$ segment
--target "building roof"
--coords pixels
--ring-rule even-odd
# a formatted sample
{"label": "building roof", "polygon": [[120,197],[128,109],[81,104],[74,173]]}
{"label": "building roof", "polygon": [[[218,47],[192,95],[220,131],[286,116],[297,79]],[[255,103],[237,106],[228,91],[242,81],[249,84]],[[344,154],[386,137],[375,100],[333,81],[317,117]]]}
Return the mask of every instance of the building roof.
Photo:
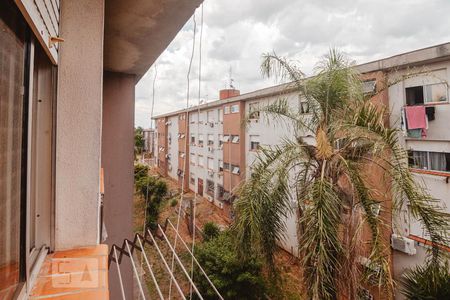
{"label": "building roof", "polygon": [[[447,60],[450,60],[450,42],[407,52],[378,60],[357,65],[354,67],[361,73],[369,73],[377,71],[387,71],[395,69],[400,69]],[[164,117],[174,116],[181,113],[214,108],[229,103],[239,101],[248,101],[276,95],[280,95],[288,93],[294,90],[292,83],[285,83],[275,86],[269,87],[221,100],[216,100],[197,106],[192,107],[188,109],[183,109],[155,116],[151,119],[158,119]]]}

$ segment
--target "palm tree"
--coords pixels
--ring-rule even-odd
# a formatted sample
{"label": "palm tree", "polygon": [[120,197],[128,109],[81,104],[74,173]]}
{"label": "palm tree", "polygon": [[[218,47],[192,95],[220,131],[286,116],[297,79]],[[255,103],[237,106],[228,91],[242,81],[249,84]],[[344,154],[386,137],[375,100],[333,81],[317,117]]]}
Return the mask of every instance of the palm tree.
{"label": "palm tree", "polygon": [[[407,164],[407,152],[399,145],[397,129],[387,127],[388,113],[383,105],[373,103],[362,91],[362,82],[352,63],[339,51],[331,50],[316,67],[316,76],[307,79],[296,65],[274,54],[265,54],[261,69],[265,77],[277,76],[289,81],[287,89],[297,91],[310,107],[310,114],[306,116],[287,104],[287,99],[281,99],[260,109],[260,113],[269,121],[288,122],[294,130],[295,139],[284,139],[280,145],[262,148],[250,176],[238,190],[239,198],[235,203],[236,218],[233,229],[237,238],[237,247],[242,255],[260,253],[271,269],[275,271],[274,254],[277,249],[277,242],[284,238],[286,217],[294,211],[297,215],[299,250],[304,281],[309,299],[334,299],[341,296],[351,299],[357,298],[362,285],[377,285],[391,299],[393,288],[390,260],[389,237],[391,230],[391,211],[395,214],[408,203],[411,214],[424,225],[433,243],[447,245],[448,219],[438,206],[438,201],[432,198],[413,178]],[[444,259],[438,247],[432,247],[429,263],[438,263]],[[375,184],[367,170],[378,172],[384,184]],[[315,135],[315,144],[307,143],[303,137],[308,132]],[[385,212],[378,214],[380,205]],[[297,203],[292,209],[292,199]]]}

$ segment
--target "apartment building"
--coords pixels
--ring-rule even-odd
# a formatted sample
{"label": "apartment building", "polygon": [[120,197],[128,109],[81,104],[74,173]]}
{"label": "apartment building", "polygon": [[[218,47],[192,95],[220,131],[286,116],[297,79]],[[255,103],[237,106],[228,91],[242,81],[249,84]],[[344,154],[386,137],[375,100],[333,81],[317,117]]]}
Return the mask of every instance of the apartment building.
{"label": "apartment building", "polygon": [[125,238],[132,238],[134,115],[134,87],[192,14],[201,1],[175,1],[63,0],[2,0],[0,4],[0,231],[0,299],[52,298],[95,299],[121,298],[121,286],[127,298],[133,298],[133,274],[130,259],[124,259],[121,266],[122,280],[118,279],[117,268],[108,269],[108,255],[110,247],[115,244],[121,245]]}
{"label": "apartment building", "polygon": [[149,154],[149,155],[153,155],[155,140],[154,141],[155,134],[154,129],[150,129],[152,128],[148,129],[143,129],[143,134],[144,146],[143,151]]}
{"label": "apartment building", "polygon": [[[385,68],[392,64],[398,64],[398,62],[407,62],[386,72],[388,81],[394,83],[388,90],[391,113],[390,120],[390,126],[401,129],[400,141],[409,153],[408,164],[414,174],[416,181],[422,184],[434,199],[439,199],[446,214],[450,217],[450,134],[448,121],[450,117],[449,88],[450,76],[450,44],[444,44],[386,59],[381,63]],[[394,234],[397,234],[392,239],[393,244],[398,241],[398,235],[408,238],[397,245],[393,245],[395,249],[407,251],[393,251],[395,277],[399,278],[404,269],[422,263],[426,255],[426,251],[430,244],[428,236],[419,222],[410,215],[408,206],[406,206],[399,217],[393,221]],[[417,126],[413,124],[417,118],[416,112],[420,117],[418,121],[422,123]],[[397,299],[404,299],[398,293]],[[450,251],[449,247],[444,250]]]}
{"label": "apartment building", "polygon": [[[409,164],[418,181],[424,183],[431,195],[440,201],[450,215],[449,183],[450,171],[450,134],[446,122],[450,116],[450,108],[448,95],[450,76],[450,43],[406,53],[356,66],[364,81],[364,91],[369,94],[377,94],[371,99],[390,108],[392,114],[385,120],[391,126],[403,129],[399,139],[410,152]],[[165,129],[159,127],[167,119],[180,114],[186,114],[190,125],[183,132],[189,136],[188,150],[189,164],[185,167],[189,180],[189,189],[206,198],[225,210],[232,217],[233,192],[240,182],[249,176],[260,146],[274,146],[282,142],[283,138],[293,138],[294,132],[287,123],[274,122],[269,117],[254,113],[258,108],[263,107],[282,97],[287,100],[290,105],[308,118],[309,112],[308,104],[292,90],[287,89],[287,85],[280,85],[241,95],[235,90],[220,91],[220,99],[196,107],[155,117],[158,125],[158,131],[164,134]],[[387,243],[392,243],[392,250],[395,278],[399,279],[405,268],[423,263],[429,240],[416,220],[410,216],[406,206],[400,217],[392,220],[392,226],[388,224],[384,237]],[[383,204],[380,208],[381,217],[386,220],[392,219],[390,191],[387,185],[379,179],[383,177],[379,170],[374,168],[370,170],[373,180],[372,184],[382,192],[379,197]],[[279,244],[286,250],[297,256],[296,215],[286,218],[287,239]],[[419,107],[423,123],[423,128],[408,129],[407,111],[409,106]],[[314,132],[302,132],[297,134],[301,135],[307,143],[315,144]],[[160,174],[164,174],[166,161],[160,161]],[[158,140],[162,145],[166,142],[164,138]]]}

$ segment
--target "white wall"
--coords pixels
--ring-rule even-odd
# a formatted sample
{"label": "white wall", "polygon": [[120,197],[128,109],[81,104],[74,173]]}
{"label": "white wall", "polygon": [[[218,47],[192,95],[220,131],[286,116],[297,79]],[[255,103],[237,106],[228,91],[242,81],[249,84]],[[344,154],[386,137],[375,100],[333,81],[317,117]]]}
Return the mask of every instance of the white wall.
{"label": "white wall", "polygon": [[[405,88],[427,84],[446,82],[450,82],[450,71],[449,73],[450,62],[441,62],[408,70],[393,72],[388,75],[389,82],[401,80],[397,84],[390,86],[388,90],[389,94],[389,105],[391,109],[390,123],[392,127],[400,128],[401,108],[406,105]],[[435,120],[428,122],[427,136],[419,139],[408,138],[403,133],[399,134],[399,139],[406,149],[410,150],[440,152],[446,152],[450,153],[450,132],[449,128],[450,112],[450,104],[448,102],[435,105]],[[424,186],[431,196],[440,200],[440,203],[447,213],[450,213],[450,183],[446,183],[446,177],[426,174],[415,174],[414,176],[417,182]],[[421,224],[411,216],[410,216],[406,206],[401,213],[393,220],[394,231],[405,236],[411,234],[428,239],[428,237]],[[425,252],[425,246],[416,243],[417,254],[410,256],[394,250],[394,275],[399,278],[404,269],[424,262]]]}
{"label": "white wall", "polygon": [[[276,120],[270,115],[261,114],[258,120],[251,120],[247,127],[245,139],[246,143],[245,147],[247,155],[246,154],[247,177],[249,177],[251,173],[251,166],[255,161],[259,152],[250,150],[250,136],[259,136],[260,146],[265,147],[278,145],[282,143],[283,139],[293,139],[295,135],[291,123],[282,121]],[[286,219],[286,235],[285,240],[280,241],[280,246],[284,248],[287,251],[297,256],[298,256],[297,222],[296,211]],[[275,96],[249,101],[246,102],[246,114],[249,114],[249,106],[252,104],[262,108],[277,101],[279,98]],[[291,93],[285,97],[293,111],[297,111],[299,102],[297,93]],[[296,207],[296,200],[292,198],[292,203],[293,207]]]}
{"label": "white wall", "polygon": [[[222,134],[223,130],[223,124],[219,120],[219,107],[200,111],[200,122],[198,122],[198,111],[190,112],[189,127],[189,142],[191,137],[191,133],[195,135],[196,146],[190,145],[190,151],[189,155],[194,152],[196,158],[195,162],[195,166],[190,165],[190,173],[194,173],[196,178],[195,185],[189,184],[191,190],[197,193],[198,183],[198,178],[203,179],[204,191],[204,197],[209,197],[206,193],[206,180],[212,180],[215,184],[215,188],[219,184],[223,185],[223,177],[218,175],[219,165],[219,159],[222,159],[223,155],[223,151],[219,147],[219,134]],[[207,163],[208,157],[213,158],[214,163],[212,172],[208,172]],[[213,135],[214,142],[214,146],[208,146],[208,137],[209,133]],[[198,140],[199,134],[203,134],[203,147],[198,147]],[[199,154],[203,156],[204,163],[203,167],[198,166],[198,158]],[[218,205],[217,197],[214,197],[214,203]],[[208,112],[211,111],[210,116],[208,120]]]}
{"label": "white wall", "polygon": [[167,171],[169,176],[174,179],[178,181],[178,174],[177,176],[178,166],[178,151],[179,153],[178,144],[178,115],[174,116],[168,117],[168,122],[167,139],[171,138],[171,144],[168,143],[168,152],[167,152],[170,156],[170,162],[171,170],[169,170],[169,160],[168,163],[168,167]]}
{"label": "white wall", "polygon": [[100,0],[91,1],[82,0],[78,1],[61,1],[61,36],[65,37],[65,42],[61,44],[61,49],[59,57],[57,102],[55,188],[55,223],[56,230],[55,234],[56,250],[94,245],[99,242],[99,185],[101,149],[102,107],[103,73],[103,49],[104,1]]}

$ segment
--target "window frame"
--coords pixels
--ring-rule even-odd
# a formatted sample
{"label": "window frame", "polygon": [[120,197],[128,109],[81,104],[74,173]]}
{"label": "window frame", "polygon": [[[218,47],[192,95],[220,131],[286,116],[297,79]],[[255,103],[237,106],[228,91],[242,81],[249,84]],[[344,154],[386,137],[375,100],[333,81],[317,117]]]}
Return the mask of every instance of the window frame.
{"label": "window frame", "polygon": [[240,105],[238,104],[234,104],[230,106],[230,113],[232,114],[241,112],[240,111]]}

